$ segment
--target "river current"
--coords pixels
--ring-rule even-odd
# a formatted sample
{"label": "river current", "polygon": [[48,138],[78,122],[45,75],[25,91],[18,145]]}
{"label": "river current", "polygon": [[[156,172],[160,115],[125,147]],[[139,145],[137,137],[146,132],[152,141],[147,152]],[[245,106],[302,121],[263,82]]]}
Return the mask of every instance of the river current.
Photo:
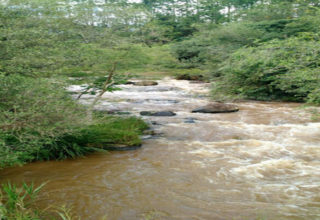
{"label": "river current", "polygon": [[[209,85],[204,83],[195,83],[167,78],[158,81],[158,86],[144,86],[124,85],[120,86],[122,90],[111,93],[106,93],[97,108],[101,110],[129,112],[133,115],[139,115],[140,111],[156,111],[169,110],[178,114],[172,117],[160,117],[144,116],[158,135],[152,137],[144,136],[143,147],[134,151],[98,153],[74,160],[37,162],[20,167],[5,169],[0,172],[1,182],[9,181],[19,183],[26,181],[38,184],[48,181],[40,197],[43,206],[51,204],[63,204],[72,205],[74,212],[83,219],[117,219],[121,220],[134,219],[164,219],[199,220],[203,219],[222,220],[251,220],[255,219],[314,220],[320,219],[320,123],[311,121],[311,114],[298,103],[263,102],[238,102],[240,111],[235,113],[213,114],[191,113],[191,109],[208,104]],[[84,95],[79,102],[85,104],[91,102],[94,95]],[[72,86],[68,90],[77,91],[82,87]]]}

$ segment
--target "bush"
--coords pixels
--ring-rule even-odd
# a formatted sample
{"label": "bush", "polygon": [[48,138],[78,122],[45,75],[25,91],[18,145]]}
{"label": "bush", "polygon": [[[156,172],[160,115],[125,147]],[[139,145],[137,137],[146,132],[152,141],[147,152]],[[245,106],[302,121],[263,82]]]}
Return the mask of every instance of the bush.
{"label": "bush", "polygon": [[75,158],[86,154],[90,152],[99,151],[104,151],[104,148],[117,145],[136,146],[141,145],[141,141],[140,136],[144,130],[148,128],[147,124],[140,119],[133,117],[124,118],[116,117],[98,117],[91,125],[84,125],[81,127],[74,129],[72,133],[64,134],[48,145],[44,145],[43,149],[37,153],[38,158],[42,159],[64,159],[68,157]]}
{"label": "bush", "polygon": [[84,107],[77,104],[70,97],[61,87],[64,87],[56,82],[52,82],[46,79],[37,79],[14,75],[5,76],[0,75],[0,119],[0,168],[14,165],[18,163],[23,163],[35,160],[62,159],[69,157],[74,158],[100,149],[94,148],[99,144],[122,144],[133,145],[140,144],[139,133],[147,127],[145,123],[139,119],[133,118],[98,118],[99,124],[96,124],[95,120],[89,124],[86,120],[86,112]]}
{"label": "bush", "polygon": [[241,49],[234,53],[223,65],[220,71],[224,73],[222,81],[218,83],[218,90],[223,91],[230,94],[239,95],[246,98],[264,100],[269,100],[273,99],[295,101],[304,101],[317,102],[319,95],[318,89],[320,82],[319,72],[320,58],[320,43],[317,35],[307,33],[298,37],[294,37],[283,40],[275,40],[262,44],[257,47],[250,47]]}
{"label": "bush", "polygon": [[223,25],[217,25],[213,26],[203,25],[199,27],[200,31],[198,34],[191,39],[180,42],[172,46],[172,52],[184,67],[189,68],[193,68],[200,67],[211,70],[216,75],[221,74],[217,71],[217,67],[224,61],[234,52],[238,49],[244,46],[253,44],[257,38],[261,36],[261,31],[255,29],[249,24],[244,22],[240,23],[231,23]]}
{"label": "bush", "polygon": [[201,45],[201,42],[193,40],[185,40],[185,41],[177,43],[176,44],[172,46],[173,53],[175,54],[177,59],[181,62],[188,62],[193,63],[197,62],[199,63],[203,63],[204,60],[199,56],[201,52],[203,45]]}
{"label": "bush", "polygon": [[45,79],[36,79],[15,75],[5,76],[0,74],[0,146],[1,154],[0,167],[5,166],[12,165],[16,163],[40,159],[45,156],[40,154],[44,149],[55,145],[56,141],[62,136],[66,134],[70,134],[74,132],[74,128],[82,126],[84,123],[85,109],[73,101],[64,90],[59,88],[63,86]]}

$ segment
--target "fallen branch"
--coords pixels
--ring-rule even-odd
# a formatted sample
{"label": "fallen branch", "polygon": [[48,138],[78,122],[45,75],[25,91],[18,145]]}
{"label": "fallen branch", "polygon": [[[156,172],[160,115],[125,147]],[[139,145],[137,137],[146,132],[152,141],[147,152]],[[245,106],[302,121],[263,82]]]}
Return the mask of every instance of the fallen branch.
{"label": "fallen branch", "polygon": [[117,62],[114,62],[111,70],[110,71],[108,76],[99,94],[98,94],[90,105],[87,111],[87,116],[89,121],[92,121],[92,116],[94,107],[96,104],[100,99],[106,91],[108,91],[109,88],[115,84],[116,83],[112,80],[117,66]]}

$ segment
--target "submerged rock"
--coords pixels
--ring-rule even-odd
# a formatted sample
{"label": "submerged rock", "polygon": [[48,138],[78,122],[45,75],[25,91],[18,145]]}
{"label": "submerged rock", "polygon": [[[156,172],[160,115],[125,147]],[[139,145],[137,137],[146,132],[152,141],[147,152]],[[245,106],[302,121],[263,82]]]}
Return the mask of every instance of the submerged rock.
{"label": "submerged rock", "polygon": [[212,103],[205,106],[197,108],[193,110],[192,109],[192,113],[228,113],[235,112],[239,111],[239,110],[238,106],[233,104],[217,103]]}
{"label": "submerged rock", "polygon": [[156,121],[151,121],[151,125],[162,125],[162,124]]}
{"label": "submerged rock", "polygon": [[150,129],[148,130],[146,130],[144,131],[142,137],[141,135],[142,140],[153,139],[155,139],[163,136],[163,133],[155,131],[156,130]]}
{"label": "submerged rock", "polygon": [[171,111],[143,111],[139,113],[141,114],[139,115],[146,116],[174,116],[177,114]]}
{"label": "submerged rock", "polygon": [[195,120],[197,119],[193,118],[185,118],[185,119],[184,123],[188,123],[193,124],[191,123],[196,123]]}
{"label": "submerged rock", "polygon": [[159,84],[155,81],[139,81],[137,82],[132,82],[133,85],[138,86],[154,86]]}

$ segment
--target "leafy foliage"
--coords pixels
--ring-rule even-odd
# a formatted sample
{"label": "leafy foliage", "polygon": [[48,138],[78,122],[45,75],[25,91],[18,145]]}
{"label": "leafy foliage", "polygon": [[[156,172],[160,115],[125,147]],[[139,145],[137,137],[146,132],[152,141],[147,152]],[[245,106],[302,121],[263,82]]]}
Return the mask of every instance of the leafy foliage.
{"label": "leafy foliage", "polygon": [[[140,13],[138,9],[134,10],[131,6],[123,5],[107,4],[99,6],[101,10],[98,14],[94,11],[97,5],[90,5],[87,1],[77,3],[76,7],[71,8],[66,4],[56,1],[50,3],[42,2],[32,2],[35,4],[30,4],[26,1],[17,2],[12,1],[6,4],[0,4],[0,72],[7,74],[37,75],[44,76],[56,74],[62,74],[71,75],[80,72],[86,72],[89,74],[105,74],[105,70],[110,68],[116,60],[118,63],[118,69],[124,71],[131,68],[136,68],[147,63],[149,58],[144,54],[140,45],[131,45],[135,40],[131,29],[140,24],[136,13]],[[135,18],[132,28],[129,24],[124,25],[123,22],[126,18],[128,22]],[[112,12],[115,18],[107,20],[108,12]],[[121,8],[128,10],[126,16],[121,12]],[[99,25],[93,25],[98,22],[99,20]],[[110,29],[105,27],[110,25]]]}
{"label": "leafy foliage", "polygon": [[48,81],[50,80],[28,78],[16,75],[8,76],[0,75],[1,86],[0,91],[1,97],[0,112],[1,110],[0,119],[1,166],[11,165],[20,161],[27,161],[39,159],[39,152],[43,150],[46,146],[54,143],[58,138],[64,134],[72,133],[74,127],[78,127],[85,123],[82,119],[84,116],[84,108],[74,103],[65,91],[59,89],[59,85]]}
{"label": "leafy foliage", "polygon": [[275,99],[295,101],[302,101],[317,102],[320,96],[319,92],[320,78],[319,70],[320,60],[320,48],[319,37],[316,35],[305,34],[298,37],[294,37],[283,40],[275,40],[262,44],[257,47],[244,48],[235,52],[227,62],[223,66],[221,71],[225,73],[221,82],[219,82],[219,86],[227,92],[243,96],[247,98],[268,100]]}
{"label": "leafy foliage", "polygon": [[210,72],[214,82],[213,97],[218,99],[232,97],[251,98],[249,99],[304,101],[312,103],[319,103],[319,79],[318,52],[320,30],[319,9],[319,4],[313,2],[308,3],[304,1],[263,1],[247,3],[240,1],[236,3],[229,1],[225,1],[227,5],[233,5],[236,9],[231,13],[227,23],[222,24],[216,23],[202,23],[197,24],[198,31],[192,36],[172,45],[172,52],[179,61],[181,66],[188,68],[198,68]]}
{"label": "leafy foliage", "polygon": [[[142,121],[131,119],[124,119],[118,118],[111,121],[108,119],[103,120],[99,119],[99,125],[105,128],[100,131],[95,127],[95,120],[89,124],[85,119],[85,108],[75,103],[63,89],[59,89],[60,85],[56,82],[51,82],[45,79],[36,79],[15,75],[5,76],[0,74],[0,82],[2,86],[0,89],[0,144],[0,167],[10,166],[19,163],[36,160],[57,159],[63,159],[67,157],[77,157],[96,150],[98,150],[88,145],[94,139],[94,135],[101,137],[105,135],[111,140],[108,142],[127,144],[135,143],[139,141],[139,130],[133,130],[140,124],[145,125]],[[124,123],[122,129],[114,130],[113,126],[117,123],[117,119],[119,124]],[[87,139],[83,136],[85,131],[90,132],[92,139]],[[126,133],[130,130],[131,136]],[[77,141],[81,138],[81,142]]]}

